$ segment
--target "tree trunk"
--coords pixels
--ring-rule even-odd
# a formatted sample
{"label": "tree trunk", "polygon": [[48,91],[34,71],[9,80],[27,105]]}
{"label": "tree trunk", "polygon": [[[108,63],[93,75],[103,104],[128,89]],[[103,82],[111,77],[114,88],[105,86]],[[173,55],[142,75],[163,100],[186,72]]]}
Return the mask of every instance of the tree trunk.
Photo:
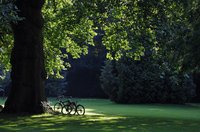
{"label": "tree trunk", "polygon": [[43,24],[43,20],[41,12],[41,9],[44,3],[44,0],[16,0],[15,3],[19,10],[18,15],[24,19],[15,24],[12,24],[12,27],[14,35],[14,46],[12,50],[11,57],[11,63],[12,67],[11,74],[11,88],[9,92],[9,95],[4,107],[3,112],[8,113],[44,113],[43,106],[41,105],[41,101],[46,101],[46,98],[44,90],[44,82],[46,78],[45,70],[44,65],[43,39],[42,30]]}

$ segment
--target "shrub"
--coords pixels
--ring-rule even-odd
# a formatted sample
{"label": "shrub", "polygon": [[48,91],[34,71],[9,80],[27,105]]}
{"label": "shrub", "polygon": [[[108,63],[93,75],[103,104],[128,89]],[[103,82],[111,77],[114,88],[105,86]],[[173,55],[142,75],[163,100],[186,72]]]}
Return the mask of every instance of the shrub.
{"label": "shrub", "polygon": [[193,83],[191,77],[186,74],[179,73],[168,65],[168,63],[160,63],[156,60],[152,58],[144,57],[139,61],[135,61],[129,58],[123,58],[116,62],[107,61],[104,66],[102,70],[101,76],[100,78],[102,83],[102,87],[105,92],[110,98],[113,101],[120,103],[184,103],[188,101],[193,97],[195,92]]}

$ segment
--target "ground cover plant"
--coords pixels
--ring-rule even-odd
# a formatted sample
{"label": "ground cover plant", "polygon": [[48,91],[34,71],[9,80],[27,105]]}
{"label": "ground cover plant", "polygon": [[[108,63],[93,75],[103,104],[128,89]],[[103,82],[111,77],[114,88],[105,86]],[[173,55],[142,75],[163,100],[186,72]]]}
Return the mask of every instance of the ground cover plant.
{"label": "ground cover plant", "polygon": [[[120,131],[125,132],[129,131],[150,132],[187,132],[189,131],[194,132],[200,132],[200,104],[173,105],[169,104],[162,105],[160,104],[148,104],[126,105],[116,104],[108,100],[102,99],[81,99],[77,100],[86,107],[86,115],[82,116],[68,116],[47,114],[18,116],[16,115],[0,115],[0,132],[10,132],[14,131],[27,132],[35,132],[54,131],[52,132],[77,131]],[[50,100],[52,105],[55,103],[55,99],[51,98]],[[0,104],[4,103],[4,100],[0,99]]]}

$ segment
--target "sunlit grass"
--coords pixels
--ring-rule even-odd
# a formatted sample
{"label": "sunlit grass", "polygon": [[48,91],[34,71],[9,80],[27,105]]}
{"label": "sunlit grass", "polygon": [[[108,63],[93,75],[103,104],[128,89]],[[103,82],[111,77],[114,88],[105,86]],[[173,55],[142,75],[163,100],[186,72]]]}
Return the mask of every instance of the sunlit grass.
{"label": "sunlit grass", "polygon": [[[47,131],[58,132],[73,131],[77,132],[81,131],[85,132],[92,131],[99,131],[134,132],[196,132],[200,132],[200,104],[176,105],[162,105],[158,104],[138,105],[121,105],[113,103],[108,100],[100,99],[82,99],[78,102],[86,107],[86,115],[82,116],[73,116],[55,115],[47,114],[27,116],[0,115],[0,132],[13,132],[17,131],[28,132],[49,132]],[[55,102],[55,99],[50,99],[52,106]],[[1,100],[2,104],[4,102]]]}

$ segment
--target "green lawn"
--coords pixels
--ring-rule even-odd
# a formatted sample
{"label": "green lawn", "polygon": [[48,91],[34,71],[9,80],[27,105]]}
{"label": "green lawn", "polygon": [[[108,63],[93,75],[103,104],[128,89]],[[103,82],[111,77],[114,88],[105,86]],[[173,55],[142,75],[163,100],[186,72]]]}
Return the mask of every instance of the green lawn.
{"label": "green lawn", "polygon": [[[86,107],[86,116],[72,116],[54,115],[48,114],[29,116],[18,117],[16,116],[14,117],[10,115],[0,115],[0,132],[20,131],[25,132],[46,132],[50,131],[55,132],[59,132],[72,131],[77,132],[81,131],[85,132],[92,131],[105,131],[128,132],[177,132],[200,132],[200,104],[174,105],[146,104],[148,105],[121,105],[113,103],[108,100],[98,99],[82,99],[78,101]],[[53,104],[55,103],[54,99],[49,99]],[[1,105],[5,101],[0,100]]]}

